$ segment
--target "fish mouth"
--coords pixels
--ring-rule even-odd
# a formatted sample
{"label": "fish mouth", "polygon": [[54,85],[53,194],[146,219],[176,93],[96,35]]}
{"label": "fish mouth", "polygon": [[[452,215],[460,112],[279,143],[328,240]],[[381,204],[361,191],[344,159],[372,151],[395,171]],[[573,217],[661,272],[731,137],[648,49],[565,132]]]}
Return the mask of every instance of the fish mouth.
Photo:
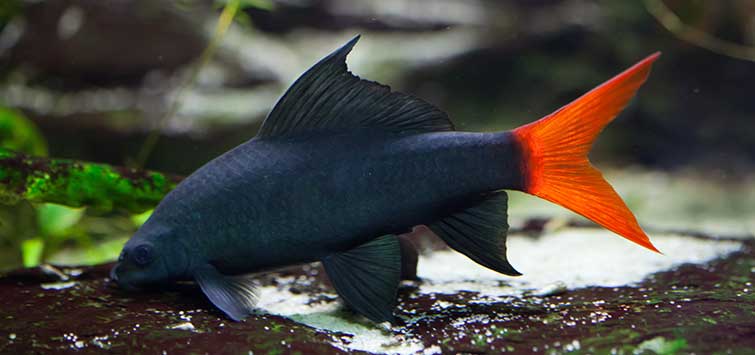
{"label": "fish mouth", "polygon": [[124,280],[118,276],[118,271],[120,264],[116,264],[111,270],[109,274],[110,283],[115,285],[120,288],[127,291],[136,291],[140,290],[140,288],[128,283]]}

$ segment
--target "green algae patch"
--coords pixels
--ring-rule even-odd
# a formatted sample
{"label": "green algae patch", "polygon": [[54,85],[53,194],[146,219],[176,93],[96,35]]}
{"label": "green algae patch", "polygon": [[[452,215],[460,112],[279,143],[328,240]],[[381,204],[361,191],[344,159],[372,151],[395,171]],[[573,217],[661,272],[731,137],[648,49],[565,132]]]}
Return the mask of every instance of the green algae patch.
{"label": "green algae patch", "polygon": [[72,207],[89,207],[97,211],[107,212],[114,210],[120,210],[136,213],[144,212],[154,207],[166,193],[173,189],[179,180],[177,177],[155,172],[117,167],[104,164],[88,163],[69,160],[31,157],[0,148],[0,202],[10,204],[23,200],[38,203],[54,203]]}

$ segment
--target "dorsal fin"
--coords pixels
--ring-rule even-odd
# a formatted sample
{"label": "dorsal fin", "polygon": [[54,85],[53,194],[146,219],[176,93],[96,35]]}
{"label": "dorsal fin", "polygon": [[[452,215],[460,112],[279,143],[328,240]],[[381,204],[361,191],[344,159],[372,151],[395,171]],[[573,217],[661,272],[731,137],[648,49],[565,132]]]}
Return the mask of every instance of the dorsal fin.
{"label": "dorsal fin", "polygon": [[453,130],[453,126],[445,113],[418,98],[397,92],[392,92],[388,86],[359,78],[348,71],[345,59],[360,37],[357,36],[321,60],[299,77],[279,100],[264,122],[257,136],[262,138],[269,137],[290,136],[312,131],[337,132],[361,128],[378,128],[392,132],[413,133]]}

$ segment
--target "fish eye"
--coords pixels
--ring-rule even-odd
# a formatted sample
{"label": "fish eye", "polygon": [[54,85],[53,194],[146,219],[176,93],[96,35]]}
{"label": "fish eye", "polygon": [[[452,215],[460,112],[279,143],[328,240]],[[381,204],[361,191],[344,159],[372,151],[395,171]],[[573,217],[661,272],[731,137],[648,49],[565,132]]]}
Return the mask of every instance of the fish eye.
{"label": "fish eye", "polygon": [[148,264],[153,260],[154,256],[153,248],[147,244],[143,244],[138,246],[132,251],[131,255],[133,260],[137,265],[144,266]]}

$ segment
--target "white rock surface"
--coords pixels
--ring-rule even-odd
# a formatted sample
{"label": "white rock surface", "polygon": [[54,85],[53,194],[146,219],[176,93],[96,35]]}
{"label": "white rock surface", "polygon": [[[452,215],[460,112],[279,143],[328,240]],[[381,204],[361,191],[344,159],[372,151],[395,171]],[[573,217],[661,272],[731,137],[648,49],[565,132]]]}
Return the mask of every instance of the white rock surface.
{"label": "white rock surface", "polygon": [[[508,239],[509,260],[524,276],[514,278],[498,274],[478,265],[462,255],[452,251],[438,251],[419,257],[418,273],[422,280],[419,293],[455,293],[462,290],[476,292],[488,298],[519,296],[528,291],[547,288],[555,284],[564,285],[570,289],[591,286],[615,287],[639,282],[652,273],[668,270],[684,263],[703,263],[738,250],[741,246],[740,242],[707,240],[677,235],[652,235],[651,239],[664,255],[654,253],[626,241],[610,232],[599,229],[574,228],[536,238],[513,236]],[[340,303],[328,297],[325,301],[309,305],[312,295],[290,293],[287,287],[262,287],[259,307],[267,312],[284,316],[315,328],[352,334],[350,339],[334,339],[334,344],[344,349],[395,354],[440,354],[440,348],[424,348],[418,339],[393,334],[387,324],[375,325],[355,318],[342,311]],[[279,280],[285,286],[287,280]]]}

